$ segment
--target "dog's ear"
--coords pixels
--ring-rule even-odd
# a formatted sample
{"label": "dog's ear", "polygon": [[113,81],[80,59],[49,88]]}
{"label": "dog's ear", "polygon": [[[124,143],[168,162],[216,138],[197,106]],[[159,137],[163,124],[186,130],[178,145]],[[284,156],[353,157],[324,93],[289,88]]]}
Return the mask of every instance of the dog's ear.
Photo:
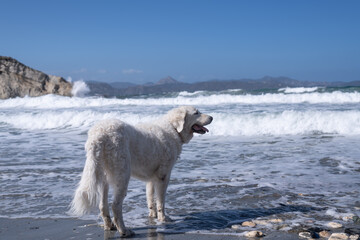
{"label": "dog's ear", "polygon": [[181,108],[172,109],[174,110],[169,111],[168,116],[169,121],[174,127],[177,131],[179,133],[183,130],[185,122],[186,112],[186,110],[180,107]]}

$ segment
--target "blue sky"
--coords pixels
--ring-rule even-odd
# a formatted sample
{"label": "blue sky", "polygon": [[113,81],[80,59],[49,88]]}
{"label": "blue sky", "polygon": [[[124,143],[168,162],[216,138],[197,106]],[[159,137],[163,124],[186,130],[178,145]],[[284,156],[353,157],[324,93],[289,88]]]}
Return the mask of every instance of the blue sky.
{"label": "blue sky", "polygon": [[255,0],[219,1],[206,0],[178,1],[80,1],[36,1],[0,0],[1,12],[0,55],[11,56],[29,66],[47,73],[61,76],[66,78],[103,81],[108,82],[123,81],[139,83],[154,82],[169,75],[180,81],[188,82],[221,79],[260,78],[264,76],[286,76],[300,80],[317,81],[345,81],[360,80],[360,1],[344,0],[305,0],[299,1],[291,0],[283,1],[273,0],[259,1]]}

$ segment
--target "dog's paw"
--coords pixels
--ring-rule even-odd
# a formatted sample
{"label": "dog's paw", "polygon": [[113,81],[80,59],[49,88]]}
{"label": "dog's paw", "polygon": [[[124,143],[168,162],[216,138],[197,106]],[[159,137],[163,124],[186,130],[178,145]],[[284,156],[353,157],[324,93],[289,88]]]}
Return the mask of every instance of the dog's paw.
{"label": "dog's paw", "polygon": [[162,216],[164,217],[158,217],[158,219],[160,222],[167,223],[173,222],[173,221],[170,217],[166,216]]}
{"label": "dog's paw", "polygon": [[130,237],[135,235],[135,231],[134,233],[133,231],[129,229],[125,229],[124,231],[119,231],[120,235],[121,238]]}
{"label": "dog's paw", "polygon": [[104,230],[109,231],[116,231],[117,229],[117,228],[112,222],[112,224],[108,226],[104,226]]}
{"label": "dog's paw", "polygon": [[148,216],[151,218],[157,218],[157,212],[155,211],[150,211]]}
{"label": "dog's paw", "polygon": [[105,231],[116,231],[117,229],[117,228],[113,222],[110,218],[106,218],[108,219],[104,219],[104,225],[102,225]]}

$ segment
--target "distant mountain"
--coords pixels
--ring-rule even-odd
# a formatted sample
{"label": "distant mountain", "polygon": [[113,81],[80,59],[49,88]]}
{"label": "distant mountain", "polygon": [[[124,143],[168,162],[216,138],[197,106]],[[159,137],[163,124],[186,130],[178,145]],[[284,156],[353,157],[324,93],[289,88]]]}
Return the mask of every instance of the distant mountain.
{"label": "distant mountain", "polygon": [[156,85],[171,84],[175,84],[179,83],[178,81],[173,78],[169,76],[168,77],[161,79],[157,82],[156,81]]}
{"label": "distant mountain", "polygon": [[114,87],[107,83],[92,81],[86,81],[86,83],[88,86],[90,90],[89,96],[90,95],[101,96],[108,97],[119,96],[122,94],[122,90],[121,92],[120,89]]}
{"label": "distant mountain", "polygon": [[129,82],[113,82],[108,84],[114,88],[121,89],[122,89],[135,86],[138,84],[134,84]]}
{"label": "distant mountain", "polygon": [[132,84],[128,87],[124,88],[114,88],[111,84],[91,82],[87,82],[91,90],[91,95],[100,95],[108,97],[116,96],[118,97],[122,97],[138,95],[159,94],[164,93],[186,91],[191,92],[203,90],[206,91],[218,91],[232,89],[242,89],[247,91],[262,90],[276,89],[288,87],[313,87],[317,86],[322,87],[339,87],[360,86],[360,81],[346,82],[317,82],[301,81],[285,77],[274,77],[266,76],[260,79],[221,80],[216,80],[192,83],[188,83],[180,82],[169,76],[163,79],[162,79],[155,83],[148,83],[141,85]]}

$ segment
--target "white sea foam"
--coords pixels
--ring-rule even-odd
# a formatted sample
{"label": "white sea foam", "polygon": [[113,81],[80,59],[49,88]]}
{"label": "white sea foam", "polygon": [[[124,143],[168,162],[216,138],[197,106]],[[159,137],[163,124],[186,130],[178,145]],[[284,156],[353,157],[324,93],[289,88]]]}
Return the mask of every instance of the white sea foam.
{"label": "white sea foam", "polygon": [[122,99],[110,98],[112,99],[91,97],[82,98],[66,97],[51,95],[29,98],[30,97],[0,100],[0,109],[9,108],[34,108],[41,109],[52,108],[50,109],[59,108],[88,107],[92,107],[116,105],[157,106],[167,106],[190,105],[201,106],[225,104],[246,104],[250,105],[263,104],[297,104],[301,103],[316,104],[335,104],[360,103],[360,92],[346,92],[334,91],[336,92],[318,93],[319,92],[296,94],[285,94],[283,93],[255,95],[248,94],[244,95],[218,94],[206,95],[208,96],[200,95],[195,97],[191,96],[188,96],[184,93],[176,97],[152,98],[130,98]]}
{"label": "white sea foam", "polygon": [[210,134],[216,135],[235,136],[239,136],[243,135],[247,136],[256,135],[292,135],[318,133],[325,133],[349,135],[360,134],[360,111],[321,111],[323,112],[315,111],[284,111],[280,113],[254,113],[238,115],[226,113],[215,113],[211,115],[214,117],[213,123],[209,126]]}
{"label": "white sea foam", "polygon": [[288,87],[284,88],[280,88],[278,91],[280,92],[289,93],[303,93],[314,92],[318,90],[320,88],[318,87],[313,87],[307,88],[303,87],[293,88]]}
{"label": "white sea foam", "polygon": [[39,97],[33,97],[15,98],[4,100],[0,100],[0,109],[12,109],[16,108],[20,109],[25,108],[25,109],[29,108],[40,109],[53,109],[68,108],[91,107],[99,107],[104,106],[119,105],[119,99],[94,98],[89,98],[65,97],[54,95],[47,95]]}
{"label": "white sea foam", "polygon": [[121,114],[115,111],[113,112],[108,112],[104,113],[95,111],[88,110],[84,111],[69,110],[67,111],[48,111],[36,113],[21,113],[14,115],[10,115],[0,114],[0,123],[5,123],[15,128],[31,130],[42,129],[74,128],[79,128],[84,130],[88,128],[98,121],[106,119],[114,118],[123,120],[123,121],[135,124],[141,121],[142,122],[147,121],[145,122],[151,121],[157,117],[156,115],[150,115],[146,116],[135,114]]}
{"label": "white sea foam", "polygon": [[178,95],[181,96],[186,96],[184,97],[189,96],[194,96],[199,95],[204,93],[206,91],[198,91],[192,92],[182,91],[181,93],[180,91]]}
{"label": "white sea foam", "polygon": [[[349,111],[286,111],[276,113],[251,113],[243,114],[221,113],[208,113],[214,117],[213,123],[209,125],[210,135],[223,136],[241,136],[264,135],[289,135],[320,133],[324,133],[348,135],[360,134],[360,111],[353,110]],[[56,110],[37,112],[25,112],[11,115],[5,114],[0,114],[0,123],[5,123],[15,128],[31,130],[40,129],[73,128],[86,130],[96,122],[100,120],[111,118],[117,118],[129,123],[134,124],[141,122],[150,122],[160,116],[156,113],[151,114],[139,112],[140,113],[123,113],[115,110],[106,112],[102,112],[94,110]]]}
{"label": "white sea foam", "polygon": [[336,209],[331,208],[333,209],[329,209],[324,213],[327,215],[334,217],[336,219],[340,219],[346,221],[350,220],[355,215],[352,213],[340,213],[336,211]]}
{"label": "white sea foam", "polygon": [[80,81],[75,81],[73,85],[72,90],[71,92],[73,96],[78,97],[83,97],[90,92],[90,90],[89,88],[83,80],[78,80]]}

